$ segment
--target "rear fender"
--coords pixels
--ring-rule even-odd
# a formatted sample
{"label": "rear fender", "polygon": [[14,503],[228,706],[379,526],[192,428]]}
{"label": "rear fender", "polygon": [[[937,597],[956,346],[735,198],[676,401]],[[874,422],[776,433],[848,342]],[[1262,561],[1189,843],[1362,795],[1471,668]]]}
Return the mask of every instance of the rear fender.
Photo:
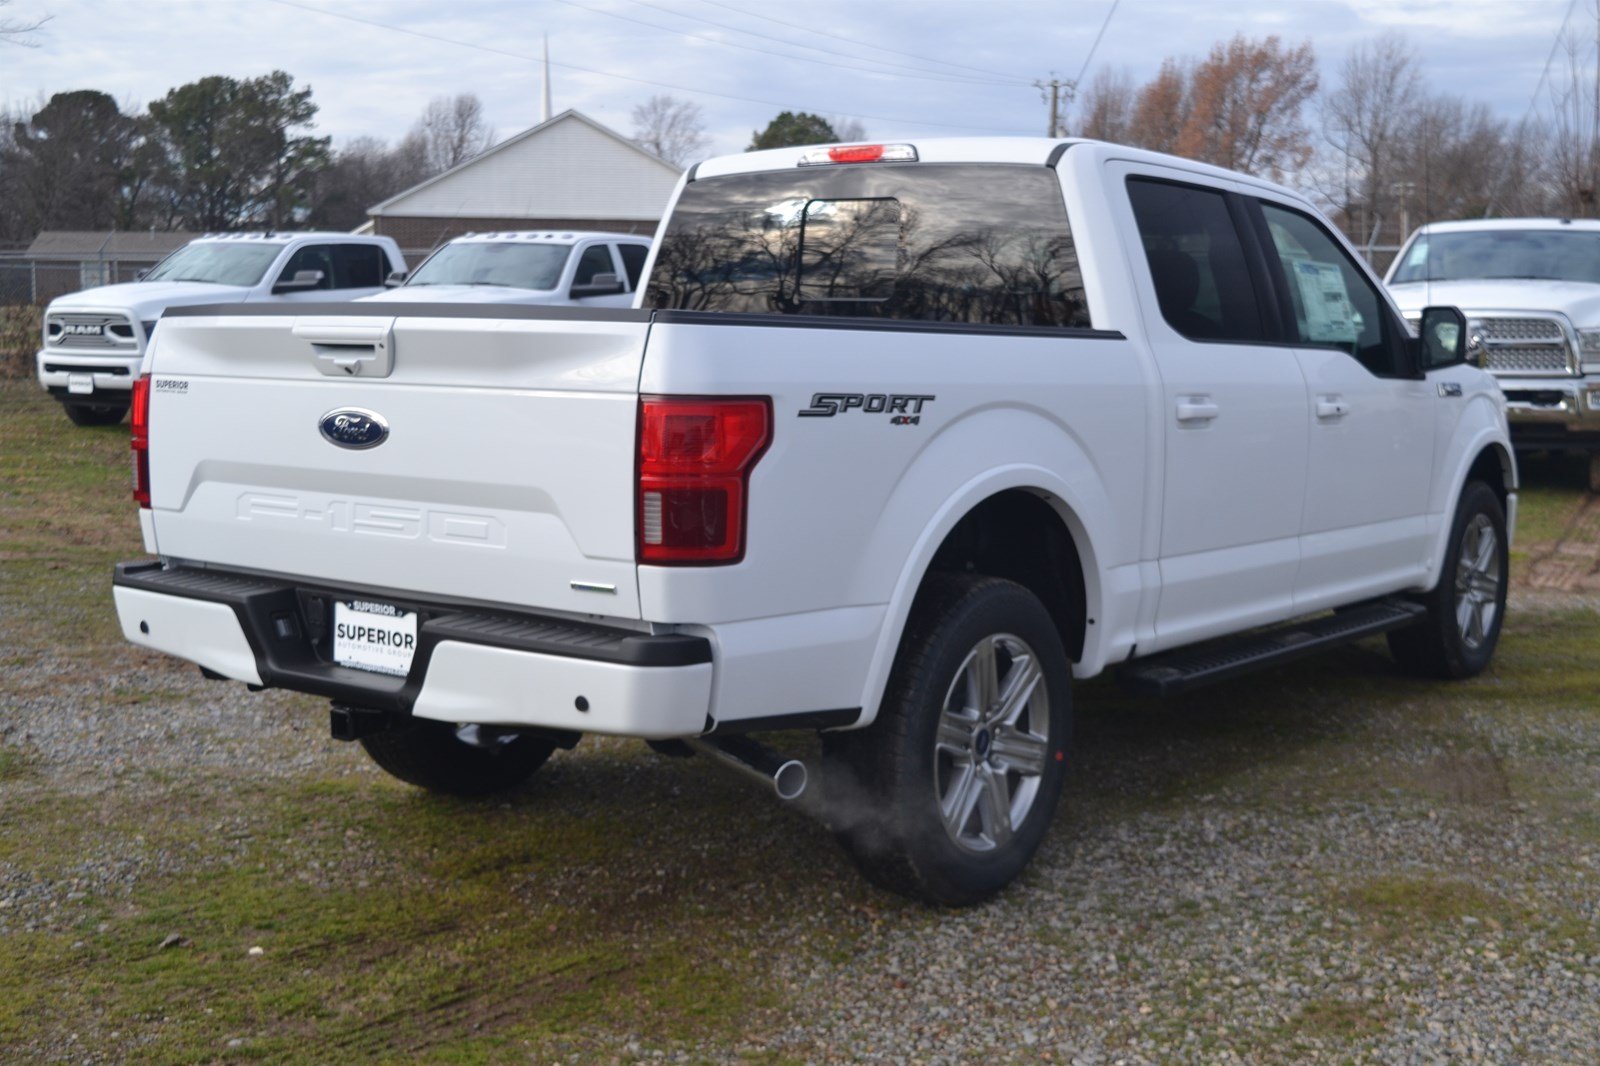
{"label": "rear fender", "polygon": [[[1027,490],[1044,500],[1060,518],[1073,539],[1083,570],[1086,610],[1095,623],[1087,627],[1081,664],[1095,670],[1104,661],[1106,633],[1116,632],[1112,620],[1106,618],[1105,561],[1102,545],[1118,543],[1137,544],[1137,536],[1118,539],[1110,527],[1115,510],[1097,471],[1079,444],[1056,423],[1012,409],[977,415],[951,427],[918,458],[882,511],[886,519],[861,563],[866,567],[881,565],[897,550],[901,565],[863,688],[860,727],[875,719],[913,601],[939,547],[963,517],[989,497],[1008,490]],[[913,514],[920,516],[920,532],[909,551],[892,535]],[[995,455],[997,441],[1005,441],[1012,456],[1052,456],[1054,469]],[[953,490],[949,489],[953,476],[960,479]]]}

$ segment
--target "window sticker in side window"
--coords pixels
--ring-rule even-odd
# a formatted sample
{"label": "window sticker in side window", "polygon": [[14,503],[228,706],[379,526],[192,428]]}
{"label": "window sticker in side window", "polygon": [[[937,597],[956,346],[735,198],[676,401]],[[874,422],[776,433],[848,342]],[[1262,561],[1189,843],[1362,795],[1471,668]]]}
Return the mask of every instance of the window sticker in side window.
{"label": "window sticker in side window", "polygon": [[1305,339],[1312,343],[1348,344],[1357,341],[1358,333],[1354,311],[1340,265],[1285,257],[1286,266],[1290,268],[1300,294],[1300,304],[1305,314]]}

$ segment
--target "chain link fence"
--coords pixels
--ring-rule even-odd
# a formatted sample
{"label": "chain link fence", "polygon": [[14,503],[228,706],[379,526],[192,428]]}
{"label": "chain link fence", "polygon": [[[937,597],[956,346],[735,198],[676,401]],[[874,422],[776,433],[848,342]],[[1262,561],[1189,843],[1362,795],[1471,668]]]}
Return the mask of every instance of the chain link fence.
{"label": "chain link fence", "polygon": [[43,305],[60,296],[95,286],[136,280],[140,273],[154,266],[162,256],[87,259],[81,256],[56,256],[14,252],[0,252],[0,306]]}

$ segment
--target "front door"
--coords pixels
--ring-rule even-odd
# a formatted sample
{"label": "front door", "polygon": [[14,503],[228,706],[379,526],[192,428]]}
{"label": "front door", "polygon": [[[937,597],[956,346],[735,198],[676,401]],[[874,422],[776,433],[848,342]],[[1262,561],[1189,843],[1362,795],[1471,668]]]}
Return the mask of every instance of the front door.
{"label": "front door", "polygon": [[1296,612],[1309,612],[1406,587],[1423,578],[1430,542],[1426,513],[1433,471],[1437,392],[1412,366],[1404,327],[1371,277],[1316,219],[1292,207],[1261,201],[1261,218],[1270,237],[1268,253],[1285,309],[1294,319],[1283,324],[1306,381],[1311,418],[1301,565],[1295,593]]}

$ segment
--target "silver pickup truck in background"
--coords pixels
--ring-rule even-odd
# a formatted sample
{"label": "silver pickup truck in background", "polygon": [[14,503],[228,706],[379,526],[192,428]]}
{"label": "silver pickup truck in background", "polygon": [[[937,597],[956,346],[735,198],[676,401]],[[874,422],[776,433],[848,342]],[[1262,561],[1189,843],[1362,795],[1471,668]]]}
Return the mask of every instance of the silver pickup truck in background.
{"label": "silver pickup truck in background", "polygon": [[1457,305],[1469,318],[1469,351],[1473,360],[1496,376],[1505,392],[1514,448],[1522,452],[1548,450],[1588,455],[1590,491],[1600,492],[1600,221],[1560,219],[1490,219],[1429,224],[1416,231],[1392,264],[1385,280],[1399,308],[1416,324],[1425,305]]}

